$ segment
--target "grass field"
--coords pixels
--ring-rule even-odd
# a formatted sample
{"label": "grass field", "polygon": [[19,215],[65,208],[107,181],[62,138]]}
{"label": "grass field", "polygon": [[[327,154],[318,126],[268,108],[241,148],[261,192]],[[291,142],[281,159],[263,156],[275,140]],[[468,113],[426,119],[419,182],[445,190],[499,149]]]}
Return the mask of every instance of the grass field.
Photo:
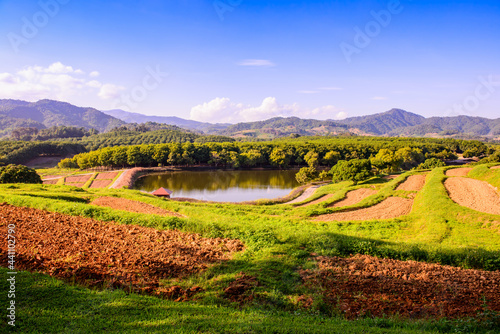
{"label": "grass field", "polygon": [[[162,230],[171,229],[198,233],[205,237],[239,239],[245,244],[246,250],[234,256],[232,260],[215,265],[202,272],[183,279],[164,280],[161,284],[165,286],[178,285],[185,288],[199,285],[204,290],[189,302],[176,302],[138,294],[129,294],[119,289],[91,289],[58,280],[40,273],[23,272],[18,276],[17,313],[17,328],[22,333],[55,332],[81,333],[94,332],[262,333],[409,333],[468,332],[495,333],[500,316],[494,312],[480,315],[473,314],[467,319],[411,319],[394,316],[382,318],[365,317],[348,321],[336,310],[327,310],[319,292],[303,285],[298,271],[316,268],[315,256],[348,256],[352,254],[364,254],[400,260],[414,260],[477,269],[500,270],[500,216],[481,213],[458,205],[449,198],[443,184],[446,168],[438,168],[427,174],[424,188],[420,192],[396,190],[397,186],[417,172],[407,172],[392,180],[376,178],[355,186],[348,182],[323,186],[307,202],[328,194],[334,194],[327,201],[305,207],[290,205],[243,205],[216,203],[186,203],[160,199],[134,190],[86,189],[60,185],[0,185],[0,202],[123,224],[134,224]],[[370,207],[390,197],[414,198],[413,209],[409,215],[387,220],[330,222],[316,221],[317,216],[342,211],[346,208],[334,208],[329,205],[344,198],[349,191],[364,187],[374,187],[377,193],[350,207],[350,209]],[[181,214],[187,218],[140,214],[89,205],[93,198],[108,196],[139,201]],[[224,288],[243,272],[258,279],[260,284],[251,291],[252,299],[241,305],[223,297]],[[500,187],[500,170],[491,170],[487,164],[473,168],[468,177],[490,182],[495,187]],[[314,301],[308,308],[298,302],[303,295],[311,296]],[[7,282],[3,279],[0,284],[2,292],[7,289]],[[3,306],[6,302],[6,296],[1,295],[0,302]],[[3,325],[0,331],[8,331]],[[7,270],[2,268],[3,277]]]}

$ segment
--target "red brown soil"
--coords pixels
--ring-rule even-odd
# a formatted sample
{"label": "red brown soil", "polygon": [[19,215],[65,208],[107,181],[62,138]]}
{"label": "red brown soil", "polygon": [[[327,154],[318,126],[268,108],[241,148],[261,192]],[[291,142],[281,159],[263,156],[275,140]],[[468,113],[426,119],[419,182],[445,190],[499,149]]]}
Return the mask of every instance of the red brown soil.
{"label": "red brown soil", "polygon": [[67,176],[65,180],[65,184],[70,183],[86,183],[92,176],[92,174],[85,174],[85,175]]}
{"label": "red brown soil", "polygon": [[370,207],[356,210],[339,212],[319,216],[314,220],[323,221],[354,221],[363,220],[386,219],[390,219],[402,216],[410,213],[413,204],[413,200],[399,197],[390,197],[380,203]]}
{"label": "red brown soil", "polygon": [[500,169],[500,166],[494,166],[490,168],[494,170],[496,169]]}
{"label": "red brown soil", "polygon": [[446,176],[452,176],[463,177],[468,175],[468,173],[473,169],[471,168],[455,168],[446,171]]}
{"label": "red brown soil", "polygon": [[458,204],[469,208],[478,211],[493,214],[500,215],[500,197],[495,188],[486,182],[468,178],[448,178],[444,184],[451,199]]}
{"label": "red brown soil", "polygon": [[500,311],[500,271],[491,272],[478,270],[467,270],[454,267],[408,261],[401,261],[379,258],[363,255],[357,255],[350,258],[328,257],[317,257],[319,270],[310,270],[302,271],[301,275],[307,285],[314,287],[321,286],[324,290],[324,299],[331,307],[336,308],[349,318],[355,318],[365,315],[377,316],[390,315],[400,315],[404,317],[421,318],[431,317],[436,318],[446,317],[454,318],[474,316],[480,311],[484,311],[484,303],[491,310]]}
{"label": "red brown soil", "polygon": [[45,180],[44,179],[43,184],[48,184],[52,185],[57,184],[58,180],[59,179],[54,179],[52,180]]}
{"label": "red brown soil", "polygon": [[307,207],[312,205],[319,204],[326,201],[334,196],[334,194],[328,194],[326,195],[321,197],[315,200],[310,202],[303,205],[298,206],[300,207]]}
{"label": "red brown soil", "polygon": [[104,180],[100,179],[102,180],[94,180],[91,185],[90,188],[105,188],[109,185],[111,184],[112,180],[107,180],[109,179]]}
{"label": "red brown soil", "polygon": [[89,204],[100,206],[109,207],[113,209],[126,211],[138,213],[150,214],[154,214],[166,216],[185,217],[183,215],[170,211],[142,202],[122,198],[108,197],[99,197]]}
{"label": "red brown soil", "polygon": [[42,177],[43,180],[52,179],[58,179],[64,176],[62,175],[47,175]]}
{"label": "red brown soil", "polygon": [[86,184],[81,182],[79,183],[67,183],[66,181],[65,185],[77,187],[82,187]]}
{"label": "red brown soil", "polygon": [[96,176],[95,180],[112,180],[120,173],[118,172],[102,172],[104,173],[100,173]]}
{"label": "red brown soil", "polygon": [[396,188],[396,190],[411,191],[419,191],[423,188],[425,184],[426,176],[424,175],[413,175],[409,177],[406,180]]}
{"label": "red brown soil", "polygon": [[332,205],[329,206],[331,207],[341,207],[348,206],[356,204],[360,202],[364,199],[376,193],[376,190],[375,190],[368,188],[359,188],[361,189],[354,190],[347,193],[345,198],[342,200],[337,202]]}
{"label": "red brown soil", "polygon": [[249,301],[253,300],[253,296],[250,291],[255,287],[259,285],[259,283],[256,278],[245,274],[241,272],[236,280],[230,283],[230,285],[224,290],[224,294],[226,298],[233,302],[237,302],[241,304]]}
{"label": "red brown soil", "polygon": [[[181,278],[200,271],[215,263],[230,259],[231,253],[243,250],[243,244],[238,240],[202,238],[198,235],[169,230],[161,231],[150,228],[97,221],[92,219],[53,213],[36,209],[15,207],[4,203],[0,205],[0,234],[7,235],[7,224],[16,224],[16,269],[39,271],[60,278],[93,286],[102,286],[123,287],[131,291],[168,296],[169,289],[159,288],[160,279]],[[0,253],[0,266],[7,266],[7,243],[1,243]]]}

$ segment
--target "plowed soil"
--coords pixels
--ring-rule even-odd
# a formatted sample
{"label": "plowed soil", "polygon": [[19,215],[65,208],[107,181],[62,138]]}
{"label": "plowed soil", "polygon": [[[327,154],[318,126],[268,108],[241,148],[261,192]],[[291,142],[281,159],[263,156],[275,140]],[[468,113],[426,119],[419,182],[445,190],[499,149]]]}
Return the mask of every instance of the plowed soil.
{"label": "plowed soil", "polygon": [[92,174],[87,174],[83,175],[79,175],[66,177],[65,182],[66,183],[83,183],[83,184],[89,180],[92,176]]}
{"label": "plowed soil", "polygon": [[490,168],[494,170],[496,169],[500,169],[500,166],[494,166]]}
{"label": "plowed soil", "polygon": [[102,172],[104,173],[100,173],[96,176],[95,180],[112,180],[120,173],[118,172]]}
{"label": "plowed soil", "polygon": [[120,198],[110,197],[99,197],[89,204],[100,206],[109,207],[117,210],[121,210],[138,213],[150,214],[154,214],[166,216],[185,217],[183,215],[170,211],[148,204],[137,201]]}
{"label": "plowed soil", "polygon": [[396,190],[411,191],[419,191],[423,188],[425,184],[426,176],[424,175],[413,175],[409,177],[406,180],[396,188]]}
{"label": "plowed soil", "polygon": [[500,271],[491,272],[476,270],[466,270],[454,267],[408,261],[401,261],[379,258],[363,255],[357,255],[351,258],[323,257],[317,257],[319,270],[312,270],[302,271],[301,275],[306,285],[315,286],[321,286],[324,290],[324,300],[349,318],[354,318],[365,315],[377,316],[398,314],[404,317],[421,318],[431,317],[436,318],[446,317],[453,318],[473,316],[484,309],[484,303],[491,310],[500,311]]}
{"label": "plowed soil", "polygon": [[350,211],[339,212],[335,213],[318,216],[315,220],[322,221],[352,221],[363,220],[386,219],[390,219],[402,216],[410,213],[413,204],[413,200],[399,197],[390,197],[380,203],[371,207]]}
{"label": "plowed soil", "polygon": [[448,178],[444,184],[451,199],[458,204],[474,210],[487,213],[500,215],[500,197],[498,193],[491,185],[486,182],[463,177],[464,178]]}
{"label": "plowed soil", "polygon": [[[16,224],[16,268],[25,270],[38,271],[57,277],[93,286],[123,287],[131,291],[169,296],[170,289],[165,290],[159,287],[159,280],[178,277],[184,277],[204,269],[210,264],[229,259],[232,252],[237,252],[243,250],[243,244],[237,240],[203,238],[196,234],[190,234],[177,231],[160,231],[150,228],[101,222],[87,218],[71,216],[34,209],[16,207],[6,204],[0,204],[0,233],[6,236],[8,224]],[[0,266],[7,266],[7,243],[3,242],[0,249]],[[183,291],[188,294],[193,291]]]}
{"label": "plowed soil", "polygon": [[90,188],[105,188],[109,185],[111,184],[112,180],[104,180],[100,179],[102,180],[94,180],[91,185]]}
{"label": "plowed soil", "polygon": [[464,177],[468,175],[468,173],[473,169],[471,168],[455,168],[446,171],[446,176],[451,176]]}
{"label": "plowed soil", "polygon": [[86,184],[84,183],[67,183],[66,181],[65,185],[77,187],[82,187]]}
{"label": "plowed soil", "polygon": [[326,201],[334,196],[334,194],[328,194],[326,195],[321,197],[315,200],[300,206],[298,207],[306,207],[317,204],[321,203]]}
{"label": "plowed soil", "polygon": [[59,179],[54,179],[50,180],[45,180],[44,179],[43,184],[49,184],[54,185],[52,184],[57,184],[58,180]]}
{"label": "plowed soil", "polygon": [[348,206],[356,204],[360,202],[364,199],[376,193],[376,190],[375,190],[368,188],[361,188],[347,193],[345,199],[344,199],[333,204],[329,207],[339,207]]}

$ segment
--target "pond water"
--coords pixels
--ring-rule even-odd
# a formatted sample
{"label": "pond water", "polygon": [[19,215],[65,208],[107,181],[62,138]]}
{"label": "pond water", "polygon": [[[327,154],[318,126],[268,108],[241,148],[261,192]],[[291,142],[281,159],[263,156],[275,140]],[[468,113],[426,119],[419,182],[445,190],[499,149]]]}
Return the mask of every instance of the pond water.
{"label": "pond water", "polygon": [[292,189],[299,185],[295,179],[296,170],[212,170],[208,171],[189,171],[169,172],[162,174],[154,174],[145,176],[139,179],[135,185],[135,189],[148,192],[152,192],[162,187],[169,189],[173,191],[172,198],[184,197],[207,201],[230,202],[236,202],[251,201],[259,199],[271,199],[284,196],[290,193]]}

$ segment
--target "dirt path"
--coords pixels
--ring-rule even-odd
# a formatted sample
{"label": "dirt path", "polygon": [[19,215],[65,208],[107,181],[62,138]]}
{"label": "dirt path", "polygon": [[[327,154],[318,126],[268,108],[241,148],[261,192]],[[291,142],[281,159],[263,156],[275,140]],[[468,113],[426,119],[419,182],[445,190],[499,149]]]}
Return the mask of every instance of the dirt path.
{"label": "dirt path", "polygon": [[419,191],[424,187],[426,178],[426,175],[413,175],[409,177],[406,180],[396,188],[396,190],[411,191]]}
{"label": "dirt path", "polygon": [[390,197],[380,203],[371,207],[350,211],[340,212],[318,216],[315,220],[322,221],[352,221],[363,220],[386,219],[390,219],[402,216],[410,213],[412,208],[413,200],[397,197]]}
{"label": "dirt path", "polygon": [[376,193],[377,191],[373,189],[367,188],[361,188],[356,190],[348,192],[345,198],[342,200],[331,205],[329,206],[332,207],[339,207],[348,206],[356,204],[360,202],[364,199]]}
{"label": "dirt path", "polygon": [[334,196],[336,194],[328,194],[326,195],[321,197],[316,200],[310,202],[303,205],[298,206],[300,207],[307,207],[312,205],[319,204],[326,201]]}
{"label": "dirt path", "polygon": [[[87,218],[66,215],[28,208],[17,207],[0,203],[0,234],[7,235],[8,224],[16,222],[16,268],[33,271],[37,270],[50,275],[92,286],[115,287],[123,287],[128,290],[153,294],[168,295],[170,291],[164,291],[159,286],[160,280],[175,277],[184,277],[204,269],[210,264],[229,259],[232,253],[243,250],[243,244],[238,240],[202,238],[198,235],[174,231],[159,231],[151,228],[102,222]],[[0,254],[0,266],[7,266],[7,243],[1,243]]]}
{"label": "dirt path", "polygon": [[500,215],[500,197],[497,191],[490,184],[486,182],[468,178],[448,178],[444,184],[451,199],[458,204],[474,210],[487,213]]}
{"label": "dirt path", "polygon": [[122,198],[108,197],[99,197],[90,203],[90,204],[99,206],[108,207],[118,210],[122,210],[132,212],[148,214],[154,214],[166,216],[185,217],[183,215],[170,211],[148,204],[137,201]]}
{"label": "dirt path", "polygon": [[446,176],[450,176],[463,177],[467,176],[468,174],[472,169],[473,168],[455,168],[446,171]]}
{"label": "dirt path", "polygon": [[285,203],[283,204],[293,204],[301,202],[305,200],[314,194],[314,193],[320,186],[318,185],[314,185],[316,186],[312,186],[306,189],[300,196],[293,200]]}
{"label": "dirt path", "polygon": [[482,305],[486,304],[490,310],[500,311],[500,271],[490,272],[478,270],[466,270],[454,267],[408,261],[401,261],[379,258],[363,255],[357,255],[351,258],[327,257],[317,257],[319,269],[302,271],[301,275],[307,285],[325,287],[324,301],[333,307],[339,309],[348,319],[368,314],[378,317],[386,315],[400,315],[404,317],[421,318],[431,317],[436,318],[446,317],[455,318],[472,316],[484,310]]}

